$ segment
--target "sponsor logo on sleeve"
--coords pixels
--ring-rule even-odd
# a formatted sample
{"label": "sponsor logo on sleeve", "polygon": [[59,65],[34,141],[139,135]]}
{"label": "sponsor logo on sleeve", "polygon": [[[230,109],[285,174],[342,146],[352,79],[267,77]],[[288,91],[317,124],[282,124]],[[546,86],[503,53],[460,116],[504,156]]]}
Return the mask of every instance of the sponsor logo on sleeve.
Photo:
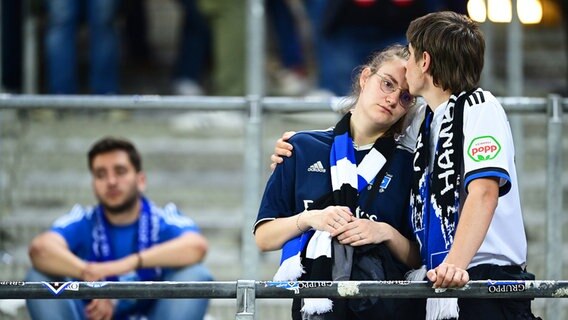
{"label": "sponsor logo on sleeve", "polygon": [[468,148],[468,155],[473,161],[478,162],[490,160],[495,159],[501,150],[501,146],[495,138],[491,136],[481,136],[473,139],[470,144]]}
{"label": "sponsor logo on sleeve", "polygon": [[392,179],[392,175],[388,173],[386,173],[380,185],[379,191],[380,193],[384,192],[386,188],[387,188],[390,183]]}

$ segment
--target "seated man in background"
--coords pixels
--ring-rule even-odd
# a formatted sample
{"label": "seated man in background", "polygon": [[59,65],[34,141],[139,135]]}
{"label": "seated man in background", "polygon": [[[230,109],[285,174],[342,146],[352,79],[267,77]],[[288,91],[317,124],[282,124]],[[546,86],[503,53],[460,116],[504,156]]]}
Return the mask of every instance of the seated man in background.
{"label": "seated man in background", "polygon": [[[45,281],[52,282],[73,279],[80,281],[211,281],[211,274],[201,263],[207,251],[207,242],[191,219],[182,215],[174,204],[168,204],[162,210],[142,195],[146,185],[141,158],[133,144],[125,140],[108,137],[100,140],[94,144],[88,154],[88,164],[92,177],[93,191],[100,204],[89,209],[77,205],[66,215],[56,220],[50,230],[34,237],[29,248],[29,254],[33,267],[27,275],[27,281]],[[81,300],[30,300],[26,302],[32,319],[183,319],[203,319],[208,306],[208,299],[117,300],[105,299]]]}

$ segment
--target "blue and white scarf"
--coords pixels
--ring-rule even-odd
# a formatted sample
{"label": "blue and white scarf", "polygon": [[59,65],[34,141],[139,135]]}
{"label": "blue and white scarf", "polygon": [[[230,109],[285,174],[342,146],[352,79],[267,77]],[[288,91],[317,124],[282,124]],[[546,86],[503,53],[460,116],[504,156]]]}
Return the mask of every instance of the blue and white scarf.
{"label": "blue and white scarf", "polygon": [[[108,222],[104,214],[104,210],[103,206],[99,204],[94,210],[95,218],[95,226],[93,230],[93,236],[92,253],[97,262],[103,262],[117,260],[110,245],[109,228]],[[138,251],[142,251],[156,244],[159,239],[159,218],[156,214],[152,212],[150,202],[142,196],[141,201],[142,206],[138,223]],[[161,274],[161,268],[144,268],[136,271],[138,278],[142,281],[157,280]],[[109,276],[104,280],[111,281],[118,281],[118,276]]]}
{"label": "blue and white scarf", "polygon": [[[351,135],[350,124],[351,113],[347,113],[337,124],[334,130],[334,139],[330,153],[330,169],[332,189],[331,193],[314,202],[308,209],[322,209],[330,205],[338,205],[347,206],[354,213],[358,205],[358,194],[366,187],[373,184],[377,175],[388,159],[378,150],[379,138],[359,164],[356,164],[355,149]],[[349,280],[353,256],[353,247],[341,245],[326,231],[316,231],[310,230],[297,237],[290,240],[283,245],[281,265],[274,278],[275,281],[284,281],[297,280],[304,272],[300,258],[301,252],[305,249],[306,266],[310,266],[301,280],[309,281],[326,280],[340,281]],[[304,299],[302,311],[306,314],[324,314],[332,311],[332,300],[323,298]]]}
{"label": "blue and white scarf", "polygon": [[[454,241],[454,236],[459,216],[461,172],[463,157],[463,111],[468,94],[463,93],[458,96],[451,95],[443,116],[432,171],[429,170],[429,162],[431,158],[429,146],[433,113],[429,106],[426,107],[426,113],[419,132],[413,165],[413,181],[410,198],[411,220],[414,233],[420,245],[420,250],[423,266],[422,271],[433,269],[444,261]],[[445,319],[458,317],[457,299],[428,299],[427,319]],[[450,306],[433,306],[440,303],[450,302]]]}

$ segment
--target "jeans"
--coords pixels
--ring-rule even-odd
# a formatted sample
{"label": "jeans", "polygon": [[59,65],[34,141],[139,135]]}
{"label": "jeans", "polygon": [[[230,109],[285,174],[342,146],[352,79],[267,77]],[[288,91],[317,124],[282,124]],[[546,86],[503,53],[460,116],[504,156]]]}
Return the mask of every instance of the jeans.
{"label": "jeans", "polygon": [[288,69],[304,68],[304,57],[297,25],[291,9],[285,0],[265,0],[266,9],[268,14],[269,20],[273,27],[278,49],[278,54],[280,58],[282,66]]}
{"label": "jeans", "polygon": [[[209,299],[162,299],[155,302],[145,315],[150,320],[202,320],[206,313],[209,303]],[[62,300],[30,299],[25,301],[32,320],[86,320],[84,309],[86,305],[84,300]],[[198,264],[179,269],[170,269],[164,270],[163,281],[209,281],[213,280],[212,276],[208,270],[202,264]],[[26,276],[26,281],[37,282],[45,281],[50,282],[61,281],[65,279],[51,277],[41,273],[34,269],[31,269]],[[124,300],[119,300],[118,306]],[[152,303],[146,299],[144,302]]]}
{"label": "jeans", "polygon": [[0,61],[1,65],[2,77],[0,80],[0,89],[4,88],[12,92],[20,92],[22,89],[22,19],[22,4],[18,1],[4,0],[0,0],[1,12],[0,20],[1,30],[1,40],[0,47],[2,60]]}
{"label": "jeans", "polygon": [[213,91],[213,95],[228,96],[241,96],[245,94],[246,72],[245,68],[246,62],[245,48],[246,40],[245,36],[246,22],[246,0],[197,0],[198,7],[207,20],[210,27],[212,39],[213,69],[212,75]]}
{"label": "jeans", "polygon": [[179,45],[174,70],[174,79],[190,79],[199,83],[207,70],[208,61],[211,53],[211,31],[206,19],[198,7],[197,0],[179,0],[181,6],[184,13],[183,23],[180,33]]}
{"label": "jeans", "polygon": [[81,11],[86,8],[86,19],[88,24],[89,38],[89,83],[91,92],[95,94],[110,94],[118,92],[118,74],[119,48],[117,31],[114,24],[118,8],[119,0],[46,0],[49,18],[49,24],[45,39],[47,68],[48,88],[49,93],[58,94],[72,94],[77,93],[77,46],[76,42],[78,26],[82,16]]}

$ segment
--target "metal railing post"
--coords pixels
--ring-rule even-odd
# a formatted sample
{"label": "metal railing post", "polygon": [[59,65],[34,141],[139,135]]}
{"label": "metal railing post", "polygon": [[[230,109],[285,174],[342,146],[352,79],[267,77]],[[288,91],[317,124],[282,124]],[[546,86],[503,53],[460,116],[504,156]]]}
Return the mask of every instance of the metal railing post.
{"label": "metal railing post", "polygon": [[247,70],[247,93],[250,95],[254,95],[263,96],[265,91],[264,71],[265,61],[265,19],[264,0],[247,0],[247,28],[246,32],[247,48],[246,47],[247,56],[246,64]]}
{"label": "metal railing post", "polygon": [[254,280],[237,280],[237,307],[236,320],[255,320],[255,289],[256,289]]}
{"label": "metal railing post", "polygon": [[484,67],[482,71],[481,78],[481,83],[482,87],[488,90],[492,89],[494,85],[494,62],[493,64],[494,56],[494,33],[495,27],[491,21],[487,21],[480,25],[481,29],[484,33],[486,46],[485,51]]}
{"label": "metal railing post", "polygon": [[5,21],[3,18],[2,1],[0,1],[0,93],[4,92],[3,81],[3,47],[4,49],[3,42],[3,22]]}
{"label": "metal railing post", "polygon": [[261,161],[262,132],[261,128],[262,116],[262,99],[264,95],[264,67],[265,56],[264,51],[265,23],[264,0],[247,0],[247,59],[246,63],[247,71],[247,88],[249,107],[249,117],[246,127],[244,163],[245,178],[244,185],[244,216],[241,235],[242,239],[242,276],[246,279],[254,279],[257,275],[257,270],[259,258],[259,254],[253,239],[252,230],[260,200],[260,184],[262,173],[260,165]]}
{"label": "metal railing post", "polygon": [[[563,225],[562,216],[562,207],[563,183],[562,174],[563,170],[562,163],[563,142],[562,133],[562,123],[563,107],[561,101],[561,97],[557,95],[549,95],[548,112],[548,128],[547,145],[548,149],[547,162],[547,193],[546,191],[547,214],[546,227],[547,225],[546,240],[547,245],[546,252],[546,279],[561,279],[563,270],[562,266],[563,262],[562,256],[563,245],[562,230]],[[546,319],[560,319],[560,307],[559,302],[555,300],[547,301],[546,310]]]}
{"label": "metal railing post", "polygon": [[252,230],[255,221],[258,209],[260,193],[260,183],[262,174],[261,165],[262,127],[261,122],[262,110],[261,99],[257,96],[252,96],[249,101],[249,117],[246,126],[244,153],[244,179],[243,183],[244,197],[243,205],[244,211],[244,216],[241,234],[242,244],[241,254],[242,258],[242,277],[246,279],[253,279],[258,276],[257,272],[259,257],[259,252],[254,241]]}
{"label": "metal railing post", "polygon": [[[507,63],[506,67],[507,81],[507,91],[510,96],[522,96],[524,91],[523,70],[524,60],[522,48],[523,48],[523,28],[516,11],[512,15],[512,20],[507,26]],[[512,131],[515,150],[515,163],[518,172],[524,172],[525,164],[525,148],[523,120],[521,115],[514,114],[508,116]],[[525,187],[524,179],[519,174],[518,181],[519,194],[524,194]],[[512,1],[513,8],[517,8],[517,0]]]}

